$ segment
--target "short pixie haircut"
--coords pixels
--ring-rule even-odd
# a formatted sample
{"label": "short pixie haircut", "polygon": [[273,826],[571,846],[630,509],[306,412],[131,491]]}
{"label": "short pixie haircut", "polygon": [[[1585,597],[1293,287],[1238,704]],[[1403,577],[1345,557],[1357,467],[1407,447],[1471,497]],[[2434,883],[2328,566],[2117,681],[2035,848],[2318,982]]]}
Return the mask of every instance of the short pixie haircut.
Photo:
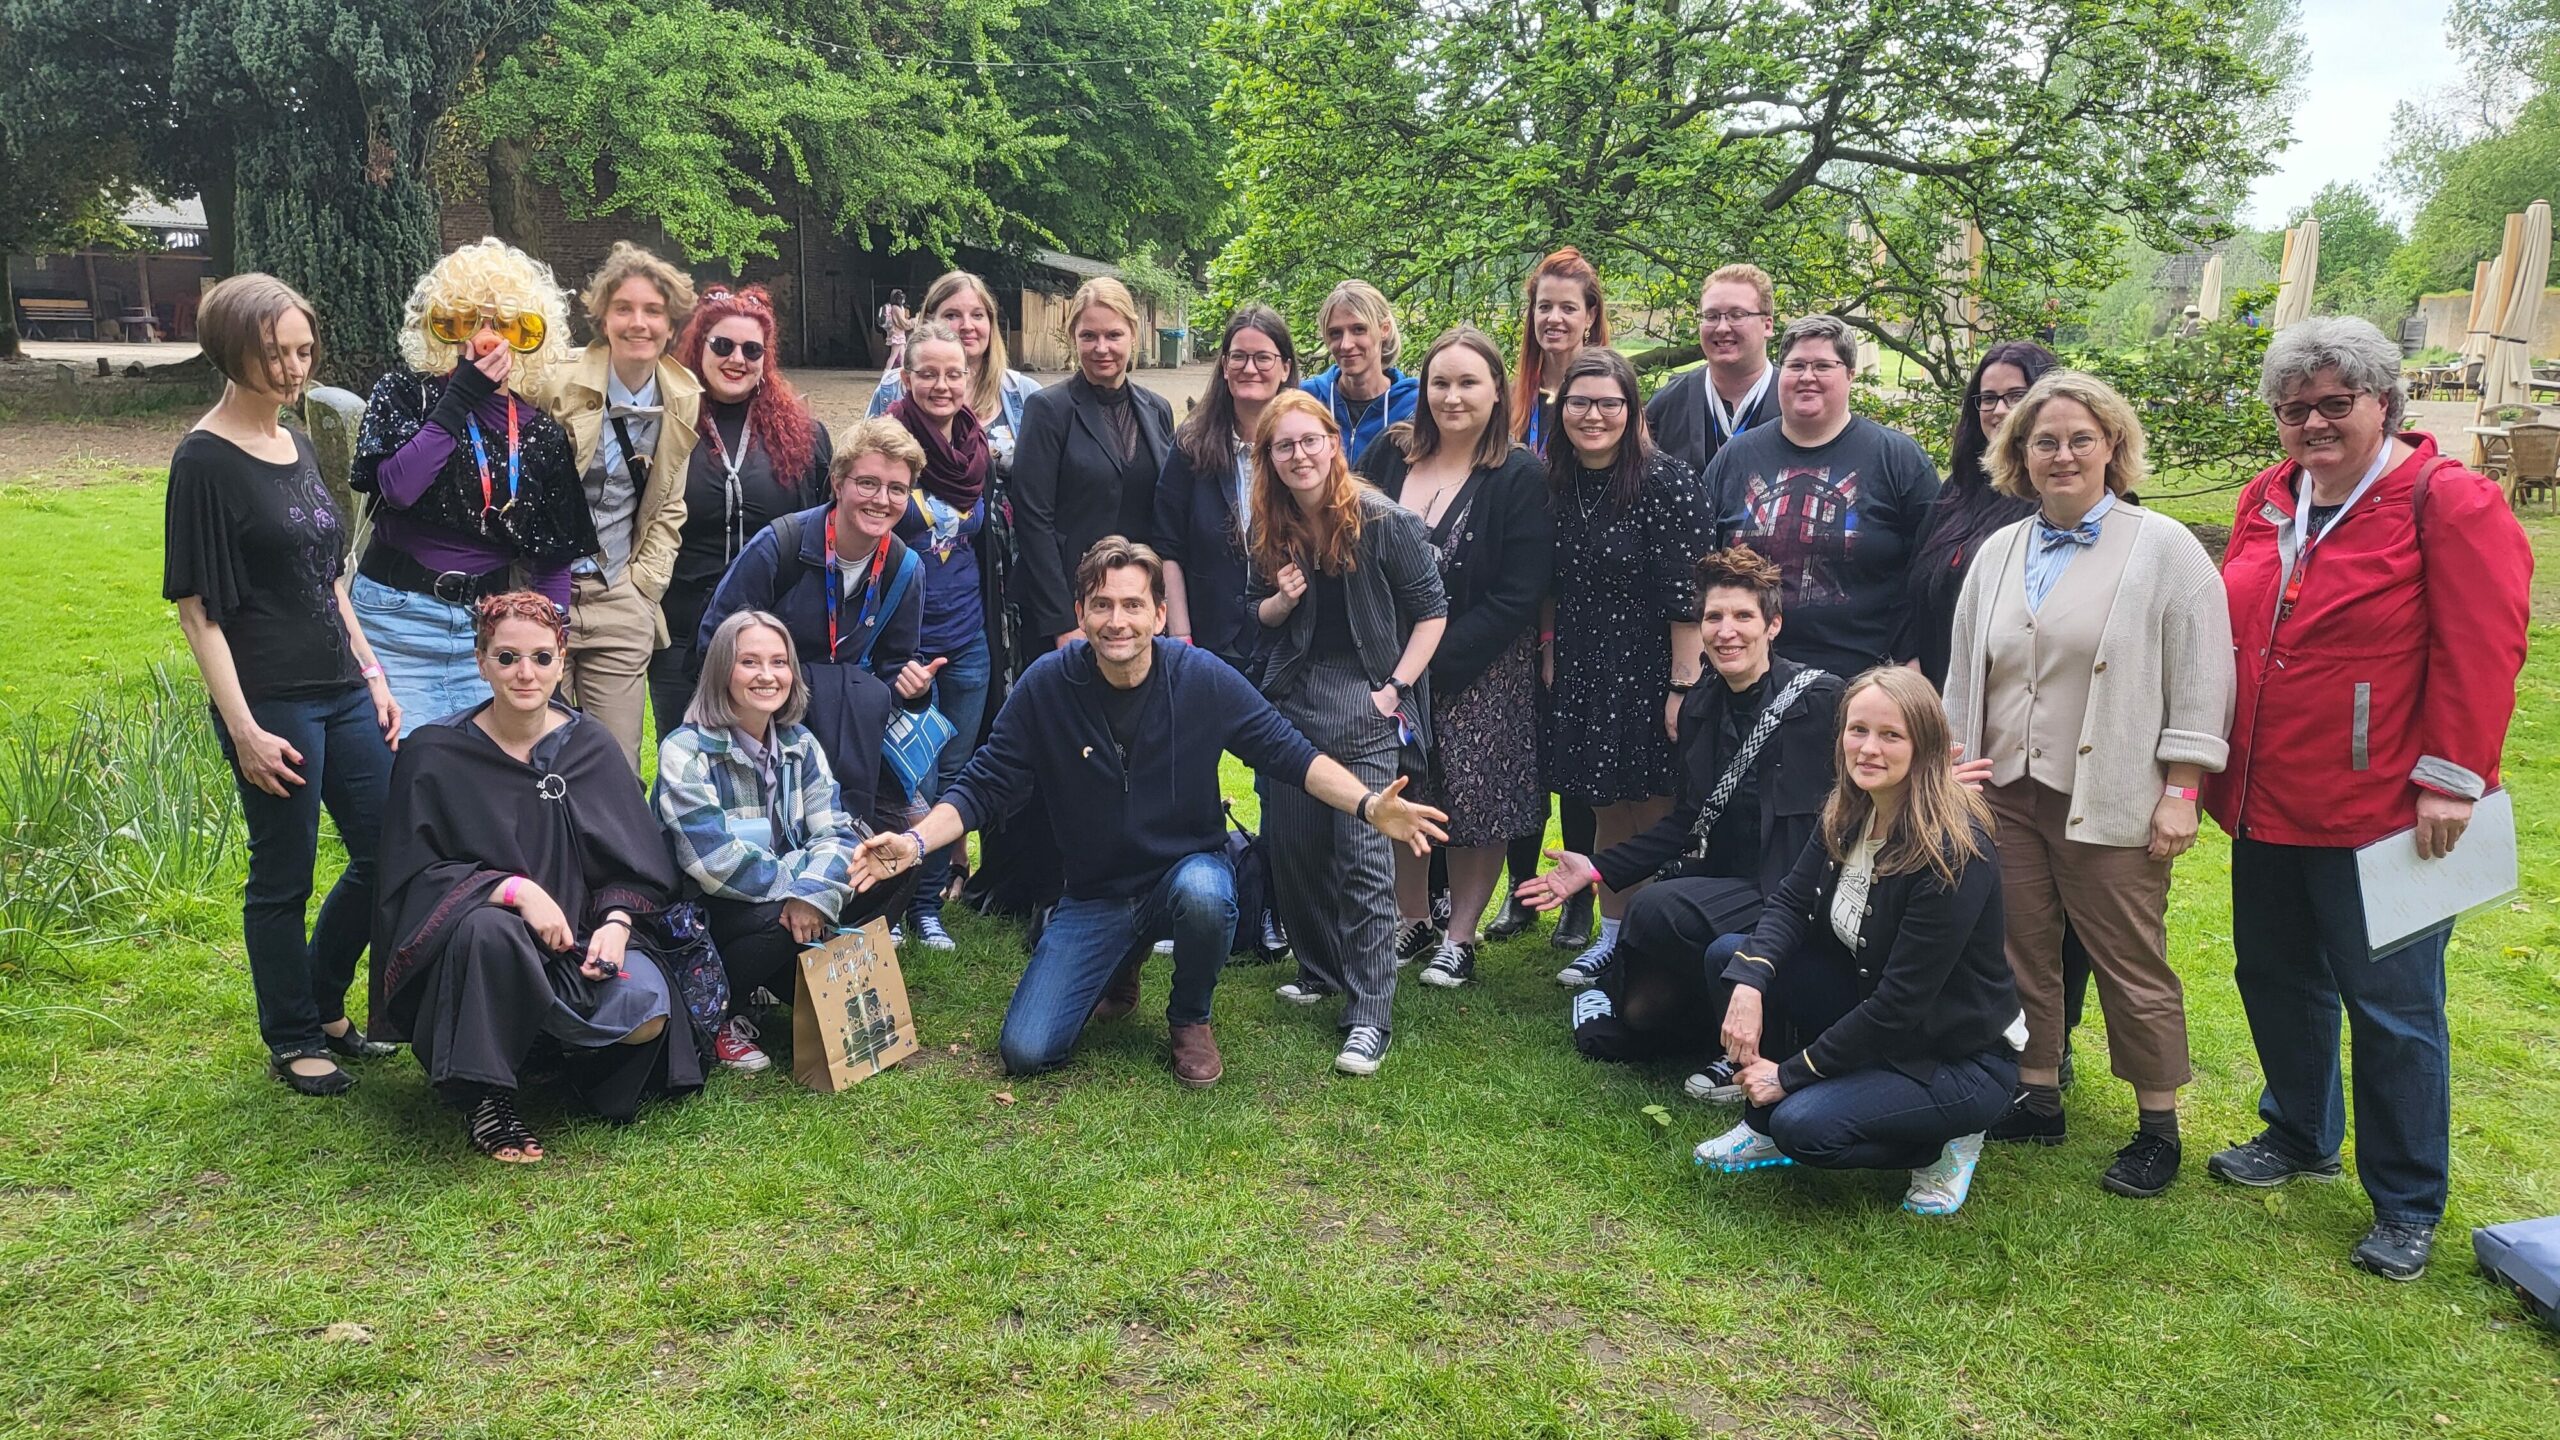
{"label": "short pixie haircut", "polygon": [[740,717],[729,687],[743,633],[751,628],[767,628],[780,636],[792,677],[790,693],[774,720],[783,725],[797,724],[805,717],[809,703],[809,690],[791,633],[781,620],[767,611],[750,609],[732,613],[717,629],[701,657],[700,680],[684,714],[684,722],[706,730],[736,728]]}
{"label": "short pixie haircut", "polygon": [[2406,401],[2399,348],[2368,321],[2354,316],[2329,316],[2304,319],[2278,332],[2269,343],[2262,364],[2260,396],[2272,407],[2326,371],[2335,371],[2341,382],[2361,393],[2377,395],[2383,404],[2387,435],[2399,432]]}
{"label": "short pixie haircut", "polygon": [[697,302],[694,284],[687,274],[649,250],[626,241],[617,241],[585,288],[581,301],[589,321],[600,325],[616,292],[631,279],[645,279],[658,289],[666,305],[670,334],[680,333]]}
{"label": "short pixie haircut", "polygon": [[1104,537],[1090,547],[1078,565],[1074,579],[1076,600],[1079,607],[1098,590],[1112,570],[1134,567],[1146,570],[1154,600],[1161,607],[1166,600],[1163,560],[1152,547],[1116,534]]}
{"label": "short pixie haircut", "polygon": [[315,370],[319,324],[314,306],[293,287],[269,274],[250,272],[225,278],[211,287],[200,302],[196,318],[197,335],[205,357],[225,379],[235,384],[262,383],[268,392],[281,391],[281,376],[275,352],[277,327],[283,315],[299,311],[313,330]]}
{"label": "short pixie haircut", "polygon": [[534,591],[514,591],[486,597],[477,602],[475,609],[475,651],[486,653],[499,626],[510,620],[520,620],[542,625],[553,633],[555,644],[566,645],[567,618],[564,608],[546,596]]}
{"label": "short pixie haircut", "polygon": [[1838,316],[1818,312],[1790,322],[1780,336],[1777,347],[1779,362],[1783,365],[1797,346],[1817,342],[1827,342],[1839,362],[1854,374],[1858,358],[1858,342],[1850,326]]}
{"label": "short pixie haircut", "polygon": [[2042,409],[2056,400],[2071,400],[2090,410],[2113,452],[2104,481],[2110,494],[2121,494],[2140,485],[2147,477],[2146,434],[2136,412],[2120,393],[2101,379],[2083,372],[2056,369],[2038,380],[1992,438],[1986,461],[1994,490],[2015,498],[2031,500],[2038,498],[2026,466],[2029,439]]}
{"label": "short pixie haircut", "polygon": [[858,460],[869,454],[883,454],[908,468],[911,482],[924,469],[926,458],[920,443],[899,421],[886,415],[859,420],[847,430],[834,453],[829,472],[831,488],[840,488]]}
{"label": "short pixie haircut", "polygon": [[1738,544],[1725,549],[1709,551],[1698,560],[1694,571],[1701,604],[1710,589],[1736,589],[1752,593],[1764,618],[1776,621],[1782,614],[1783,573],[1776,564],[1745,545]]}

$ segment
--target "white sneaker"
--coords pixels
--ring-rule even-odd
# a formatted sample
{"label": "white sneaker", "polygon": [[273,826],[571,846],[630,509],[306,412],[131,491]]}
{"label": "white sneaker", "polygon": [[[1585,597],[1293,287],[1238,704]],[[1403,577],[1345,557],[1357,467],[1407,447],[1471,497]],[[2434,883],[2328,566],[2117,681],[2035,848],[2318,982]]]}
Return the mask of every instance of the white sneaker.
{"label": "white sneaker", "polygon": [[1758,1169],[1791,1166],[1794,1162],[1780,1150],[1772,1138],[1757,1131],[1745,1121],[1721,1135],[1698,1144],[1693,1153],[1697,1164],[1724,1173],[1740,1173]]}
{"label": "white sneaker", "polygon": [[1171,956],[1174,952],[1174,942],[1170,937],[1153,942],[1152,953],[1159,956]]}
{"label": "white sneaker", "polygon": [[1986,1135],[1978,1132],[1948,1141],[1939,1159],[1930,1166],[1913,1170],[1903,1209],[1920,1215],[1950,1215],[1959,1210],[1966,1201]]}

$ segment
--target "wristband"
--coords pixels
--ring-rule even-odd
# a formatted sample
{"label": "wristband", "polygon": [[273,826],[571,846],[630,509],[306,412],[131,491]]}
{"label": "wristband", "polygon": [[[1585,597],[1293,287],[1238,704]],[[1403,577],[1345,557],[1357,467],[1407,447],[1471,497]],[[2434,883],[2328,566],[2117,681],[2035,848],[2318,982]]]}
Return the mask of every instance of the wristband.
{"label": "wristband", "polygon": [[1370,809],[1377,796],[1373,793],[1364,793],[1355,808],[1355,818],[1361,823],[1366,824],[1370,823]]}
{"label": "wristband", "polygon": [[2173,785],[2166,785],[2163,791],[2164,797],[2181,799],[2191,802],[2198,801],[2201,791],[2194,787],[2181,787]]}
{"label": "wristband", "polygon": [[514,908],[517,888],[522,880],[522,876],[508,876],[497,888],[495,894],[496,903],[504,907]]}
{"label": "wristband", "polygon": [[1669,688],[1672,693],[1679,694],[1685,694],[1691,692],[1697,683],[1695,680],[1685,681],[1675,679],[1669,682]]}
{"label": "wristband", "polygon": [[378,661],[361,666],[359,673],[360,678],[368,681],[383,677],[386,671]]}
{"label": "wristband", "polygon": [[927,853],[928,849],[919,831],[915,829],[910,829],[903,832],[905,837],[914,843],[916,850],[915,864],[920,866]]}
{"label": "wristband", "polygon": [[607,925],[618,925],[628,930],[633,928],[631,919],[626,918],[609,917],[600,922],[596,928],[600,929]]}

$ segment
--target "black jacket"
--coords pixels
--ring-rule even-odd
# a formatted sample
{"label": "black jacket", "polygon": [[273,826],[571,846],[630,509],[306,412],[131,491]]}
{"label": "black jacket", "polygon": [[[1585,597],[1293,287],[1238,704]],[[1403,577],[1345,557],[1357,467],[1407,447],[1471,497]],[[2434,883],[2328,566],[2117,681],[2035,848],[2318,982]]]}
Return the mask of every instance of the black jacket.
{"label": "black jacket", "polygon": [[[1502,464],[1488,472],[1480,468],[1466,482],[1479,488],[1464,519],[1459,548],[1443,576],[1450,619],[1428,671],[1435,695],[1445,700],[1465,690],[1523,633],[1535,627],[1551,581],[1553,561],[1552,526],[1544,467],[1525,447],[1515,446]],[[1400,447],[1391,442],[1371,445],[1363,459],[1363,475],[1387,497],[1399,500],[1410,467]]]}
{"label": "black jacket", "polygon": [[1250,568],[1238,516],[1238,499],[1231,465],[1205,475],[1196,470],[1186,452],[1177,445],[1168,450],[1155,491],[1152,542],[1163,559],[1181,566],[1193,642],[1250,676],[1268,638],[1246,596]]}
{"label": "black jacket", "polygon": [[[1363,672],[1373,689],[1387,685],[1417,624],[1447,616],[1447,604],[1434,552],[1430,550],[1418,517],[1373,490],[1356,487],[1363,519],[1355,567],[1343,577],[1350,629]],[[1257,678],[1264,694],[1278,699],[1291,695],[1316,642],[1317,606],[1301,602],[1279,625],[1263,627],[1271,633]],[[1274,581],[1255,572],[1247,596],[1255,606],[1277,591]],[[1417,688],[1428,705],[1428,671]],[[1312,580],[1314,568],[1300,561]]]}
{"label": "black jacket", "polygon": [[1033,650],[1077,628],[1072,577],[1087,550],[1097,541],[1114,533],[1141,540],[1156,533],[1154,498],[1157,481],[1172,444],[1173,413],[1165,398],[1128,382],[1138,419],[1139,446],[1125,468],[1118,463],[1108,420],[1086,386],[1073,380],[1036,391],[1025,401],[1009,483],[1019,564],[1013,579],[1013,596],[1031,628]]}
{"label": "black jacket", "polygon": [[[1753,766],[1759,803],[1759,851],[1755,880],[1764,897],[1777,891],[1816,832],[1821,811],[1834,783],[1837,712],[1847,682],[1825,672],[1794,699],[1759,753]],[[1732,691],[1710,670],[1683,700],[1679,719],[1677,800],[1672,811],[1649,829],[1594,857],[1595,866],[1612,889],[1624,890],[1676,863],[1676,874],[1706,873],[1696,859],[1684,859],[1693,848],[1693,826],[1729,761],[1723,722]],[[1772,699],[1804,666],[1775,658],[1761,682]]]}
{"label": "black jacket", "polygon": [[[1662,386],[1644,408],[1647,427],[1657,447],[1681,459],[1701,476],[1727,438],[1718,428],[1706,403],[1705,388],[1710,382],[1708,367],[1702,364],[1676,375]],[[1776,377],[1741,420],[1746,431],[1765,423],[1775,423],[1780,412]]]}
{"label": "black jacket", "polygon": [[1724,979],[1777,995],[1782,1012],[1791,993],[1836,993],[1854,1001],[1799,1053],[1779,1062],[1778,1082],[1790,1092],[1861,1069],[1889,1066],[1925,1084],[1941,1063],[1987,1053],[2009,1053],[2005,1034],[2021,1013],[2005,954],[1999,865],[1989,832],[1977,826],[1973,836],[1981,854],[1966,864],[1955,887],[1947,887],[1928,869],[1875,878],[1868,896],[1861,950],[1854,956],[1831,929],[1830,910],[1842,868],[1816,836],[1767,905],[1749,940],[1725,970]]}

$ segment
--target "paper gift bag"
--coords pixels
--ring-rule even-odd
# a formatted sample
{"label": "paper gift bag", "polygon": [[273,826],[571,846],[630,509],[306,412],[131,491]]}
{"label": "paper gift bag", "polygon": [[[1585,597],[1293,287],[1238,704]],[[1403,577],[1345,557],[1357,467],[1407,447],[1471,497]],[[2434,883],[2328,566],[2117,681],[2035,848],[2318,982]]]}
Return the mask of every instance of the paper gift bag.
{"label": "paper gift bag", "polygon": [[858,930],[842,932],[799,953],[793,1017],[793,1072],[795,1080],[815,1090],[842,1091],[896,1064],[919,1050],[915,1025],[885,919],[875,919]]}

